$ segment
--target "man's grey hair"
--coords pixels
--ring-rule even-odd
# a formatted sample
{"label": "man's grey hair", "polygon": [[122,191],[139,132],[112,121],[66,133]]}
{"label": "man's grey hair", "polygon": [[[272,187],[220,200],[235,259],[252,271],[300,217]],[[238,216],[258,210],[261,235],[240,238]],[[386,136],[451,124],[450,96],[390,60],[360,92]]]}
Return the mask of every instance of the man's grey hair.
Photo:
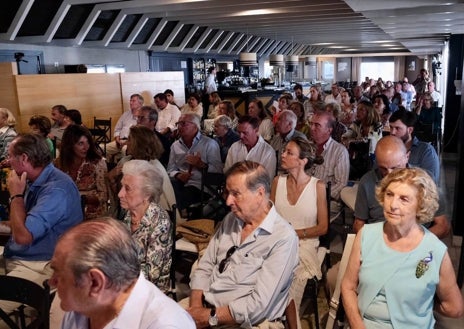
{"label": "man's grey hair", "polygon": [[148,196],[150,201],[151,202],[159,203],[159,198],[162,192],[163,177],[155,166],[149,162],[145,160],[131,160],[123,164],[122,171],[123,175],[129,175],[141,178],[142,185],[137,187],[141,189],[143,195]]}
{"label": "man's grey hair", "polygon": [[191,120],[192,124],[193,122],[197,127],[199,131],[201,128],[201,117],[195,113],[191,112],[187,112],[189,113],[185,113],[181,115],[187,117]]}
{"label": "man's grey hair", "polygon": [[247,189],[254,192],[260,187],[264,187],[265,193],[269,198],[271,187],[271,181],[268,173],[266,169],[260,164],[256,162],[250,161],[242,161],[240,162],[236,162],[226,173],[226,177],[228,178],[232,176],[242,174],[246,175],[246,185]]}
{"label": "man's grey hair", "polygon": [[138,256],[138,248],[127,227],[120,222],[111,218],[100,218],[93,220],[85,221],[67,231],[60,239],[72,244],[71,252],[67,255],[66,266],[68,266],[74,275],[77,287],[81,285],[83,278],[88,271],[92,269],[97,269],[104,273],[108,281],[108,285],[104,288],[110,288],[116,291],[120,291],[131,284],[139,276],[141,268]]}
{"label": "man's grey hair", "polygon": [[225,127],[229,129],[232,127],[233,123],[231,119],[226,115],[220,115],[214,119],[214,123]]}
{"label": "man's grey hair", "polygon": [[284,110],[279,114],[279,118],[281,118],[284,120],[288,121],[291,125],[292,129],[295,129],[297,122],[298,119],[296,115],[293,111],[289,110]]}

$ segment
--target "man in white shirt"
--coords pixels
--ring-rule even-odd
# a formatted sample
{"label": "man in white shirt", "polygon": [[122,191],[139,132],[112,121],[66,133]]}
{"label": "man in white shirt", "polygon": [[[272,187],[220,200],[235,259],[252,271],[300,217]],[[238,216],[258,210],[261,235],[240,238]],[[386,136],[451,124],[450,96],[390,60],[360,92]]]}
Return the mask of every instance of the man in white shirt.
{"label": "man in white shirt", "polygon": [[238,122],[237,131],[240,136],[240,141],[235,142],[229,149],[224,166],[224,171],[227,171],[234,163],[246,160],[250,160],[262,164],[266,169],[271,179],[276,175],[276,151],[258,134],[259,126],[258,119],[245,115],[240,118]]}
{"label": "man in white shirt", "polygon": [[206,92],[208,95],[212,93],[213,92],[217,91],[217,86],[215,81],[216,73],[216,69],[214,66],[210,66],[208,70],[208,75],[205,82],[205,88]]}
{"label": "man in white shirt", "polygon": [[195,325],[191,317],[176,303],[165,295],[153,284],[145,279],[141,271],[137,252],[138,248],[137,244],[125,226],[119,221],[109,218],[96,219],[98,220],[87,221],[66,232],[58,242],[51,262],[51,266],[54,272],[49,284],[56,287],[62,309],[66,312],[61,328],[72,329],[105,328],[109,329],[118,328],[158,329],[168,328],[187,329],[194,329]]}
{"label": "man in white shirt", "polygon": [[435,106],[442,107],[443,105],[442,101],[442,97],[440,93],[439,92],[435,90],[435,84],[433,81],[429,81],[427,86],[428,88],[428,92],[430,93],[433,100]]}
{"label": "man in white shirt", "polygon": [[336,103],[341,104],[342,100],[341,99],[340,88],[337,83],[333,83],[331,87],[331,89],[332,93],[326,96],[324,100],[326,104],[335,102]]}
{"label": "man in white shirt", "polygon": [[130,98],[130,109],[124,112],[116,124],[114,131],[114,141],[107,144],[106,147],[106,154],[108,162],[117,162],[116,157],[121,157],[125,155],[126,145],[130,127],[137,124],[137,119],[140,114],[140,109],[143,105],[144,101],[143,97],[139,94],[133,94]]}
{"label": "man in white shirt", "polygon": [[154,100],[158,111],[158,120],[155,127],[157,131],[161,134],[165,136],[170,136],[171,133],[176,130],[176,124],[178,121],[181,114],[180,110],[176,106],[169,103],[167,98],[164,93],[159,93],[154,96]]}

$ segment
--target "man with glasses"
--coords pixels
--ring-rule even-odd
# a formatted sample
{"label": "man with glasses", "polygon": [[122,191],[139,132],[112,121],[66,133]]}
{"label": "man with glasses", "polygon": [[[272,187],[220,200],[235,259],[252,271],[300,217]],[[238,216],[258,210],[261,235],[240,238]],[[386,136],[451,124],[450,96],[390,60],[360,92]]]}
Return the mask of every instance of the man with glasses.
{"label": "man with glasses", "polygon": [[180,138],[172,144],[167,171],[173,186],[176,198],[177,206],[182,215],[186,216],[186,208],[190,205],[201,201],[201,184],[202,172],[206,167],[208,172],[214,173],[218,173],[222,172],[223,166],[220,154],[219,145],[212,139],[201,134],[200,127],[200,117],[194,113],[186,113],[181,115],[177,124],[178,134]]}
{"label": "man with glasses", "polygon": [[[225,325],[229,328],[250,328],[261,324],[265,328],[284,328],[280,320],[289,302],[288,293],[294,270],[298,262],[298,239],[291,226],[277,212],[269,199],[271,181],[264,167],[256,162],[245,161],[234,164],[226,174],[227,205],[231,207],[231,213],[227,215],[211,240],[197,268],[192,274],[191,289],[188,311],[195,321],[199,329],[209,326]],[[271,326],[264,326],[263,322],[273,322]]]}

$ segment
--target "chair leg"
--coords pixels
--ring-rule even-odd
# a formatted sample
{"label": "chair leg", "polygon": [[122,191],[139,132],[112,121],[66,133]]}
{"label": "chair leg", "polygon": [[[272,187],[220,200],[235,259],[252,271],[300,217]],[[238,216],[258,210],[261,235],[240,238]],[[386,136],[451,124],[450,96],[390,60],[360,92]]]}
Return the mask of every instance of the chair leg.
{"label": "chair leg", "polygon": [[317,300],[318,294],[318,283],[317,278],[313,278],[312,280],[314,280],[314,287],[313,300],[315,304],[314,307],[314,314],[315,328],[318,329],[319,329],[319,319],[318,304]]}

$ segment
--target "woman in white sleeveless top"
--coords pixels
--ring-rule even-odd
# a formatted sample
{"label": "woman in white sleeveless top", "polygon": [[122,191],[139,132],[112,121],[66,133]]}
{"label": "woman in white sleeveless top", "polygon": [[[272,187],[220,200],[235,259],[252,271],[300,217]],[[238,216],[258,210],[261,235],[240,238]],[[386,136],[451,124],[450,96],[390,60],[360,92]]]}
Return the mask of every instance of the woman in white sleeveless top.
{"label": "woman in white sleeveless top", "polygon": [[294,300],[296,305],[296,311],[300,306],[302,297],[307,280],[315,276],[319,279],[321,278],[321,271],[317,255],[317,249],[319,245],[319,236],[324,235],[328,229],[328,215],[325,183],[308,174],[308,170],[315,164],[320,164],[324,161],[320,156],[316,156],[316,145],[302,137],[295,137],[289,141],[282,153],[282,167],[288,173],[275,177],[271,191],[271,197],[279,214],[290,222],[299,238],[299,258],[300,262],[294,274],[294,278],[290,290],[290,298]]}

